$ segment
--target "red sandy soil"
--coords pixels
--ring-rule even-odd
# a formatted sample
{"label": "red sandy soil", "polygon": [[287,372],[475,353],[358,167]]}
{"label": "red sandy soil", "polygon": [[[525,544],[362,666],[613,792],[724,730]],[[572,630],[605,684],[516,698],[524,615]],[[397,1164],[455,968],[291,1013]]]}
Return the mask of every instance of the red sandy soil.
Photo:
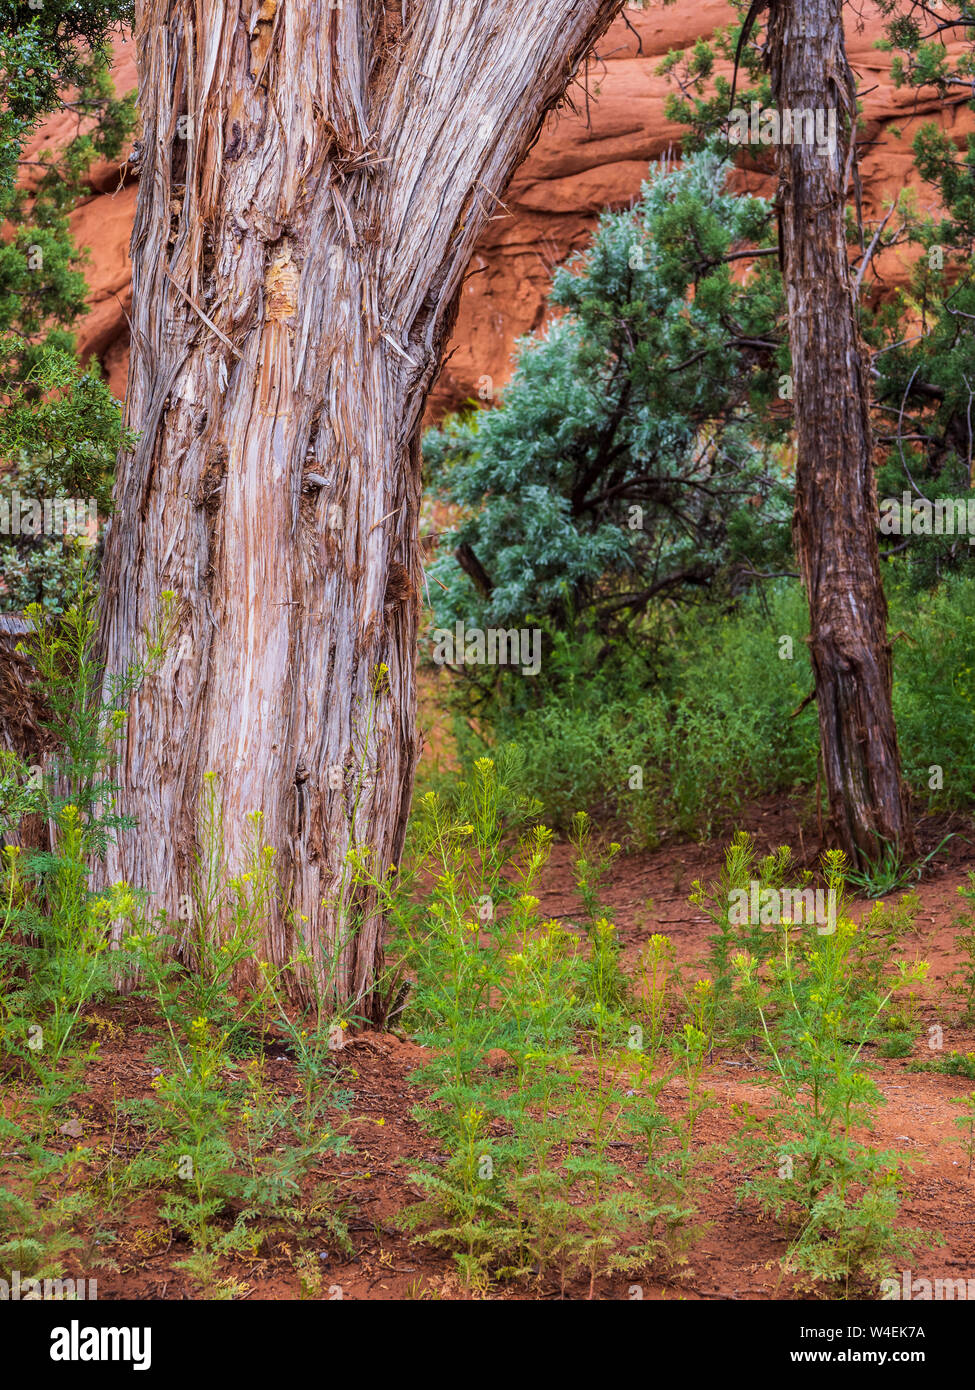
{"label": "red sandy soil", "polygon": [[[362,1299],[465,1298],[449,1256],[413,1244],[393,1223],[393,1217],[419,1195],[407,1177],[411,1161],[446,1161],[410,1112],[423,1094],[410,1086],[409,1075],[426,1056],[422,1048],[392,1033],[361,1032],[334,1056],[339,1081],[354,1092],[347,1128],[356,1152],[327,1158],[321,1169],[350,1204],[353,1256],[323,1243],[321,1296]],[[902,1208],[903,1223],[943,1233],[945,1245],[916,1255],[914,1277],[975,1278],[975,1182],[952,1121],[960,1112],[949,1101],[973,1089],[971,1080],[908,1070],[909,1059],[877,1058],[876,1078],[885,1098],[872,1143],[907,1153],[915,1162]],[[787,1245],[781,1230],[761,1217],[753,1202],[736,1199],[740,1175],[727,1157],[718,1157],[708,1168],[714,1179],[704,1197],[703,1214],[711,1224],[691,1254],[691,1277],[654,1276],[641,1279],[645,1299],[784,1299],[798,1296],[777,1265]],[[693,879],[716,879],[722,862],[724,839],[701,845],[686,842],[616,860],[604,895],[612,908],[629,966],[651,932],[665,932],[692,978],[711,926],[687,898]],[[956,963],[953,923],[962,905],[955,891],[975,862],[975,836],[969,822],[921,824],[926,853],[953,827],[956,832],[917,887],[922,904],[913,934],[904,938],[898,954],[931,962],[914,1058],[926,1057],[927,1026],[942,1024],[946,1051],[975,1049],[973,1032],[957,1027],[943,992],[948,973]],[[114,1100],[149,1096],[153,1070],[147,1056],[152,1038],[138,1026],[153,1023],[146,1006],[129,1000],[96,1011],[119,1027],[99,1029],[103,1045],[76,1106],[84,1146],[129,1157],[139,1149],[138,1132],[113,1132]],[[97,1271],[99,1298],[177,1299],[201,1296],[175,1263],[190,1252],[156,1215],[156,1201],[148,1195],[105,1224],[118,1229],[109,1251],[119,1272]],[[703,1114],[698,1135],[703,1144],[727,1144],[737,1127],[731,1104],[747,1101],[760,1114],[772,1097],[756,1050],[716,1049],[704,1079],[717,1104]],[[272,1234],[260,1257],[224,1261],[224,1272],[243,1282],[248,1299],[299,1298],[300,1284],[290,1260],[296,1242]],[[769,800],[746,806],[735,822],[752,832],[761,851],[783,844],[809,847],[810,827],[800,825],[800,806]],[[544,915],[572,917],[579,909],[570,874],[571,847],[557,844],[540,890]],[[286,1092],[295,1088],[294,1064],[278,1047],[268,1048],[267,1078]],[[557,1287],[495,1288],[491,1298],[558,1298]],[[633,1279],[622,1276],[597,1283],[598,1298],[626,1299]],[[681,1081],[672,1080],[661,1096],[664,1110],[682,1107]],[[581,1279],[567,1289],[567,1297],[585,1298],[589,1284]]]}

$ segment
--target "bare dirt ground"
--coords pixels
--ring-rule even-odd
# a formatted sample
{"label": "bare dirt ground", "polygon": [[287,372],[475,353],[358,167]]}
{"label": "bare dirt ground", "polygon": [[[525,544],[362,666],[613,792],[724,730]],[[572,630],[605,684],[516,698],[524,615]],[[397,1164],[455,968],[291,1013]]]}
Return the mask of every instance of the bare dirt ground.
{"label": "bare dirt ground", "polygon": [[[330,1158],[321,1170],[349,1206],[353,1255],[326,1246],[315,1252],[322,1265],[322,1299],[465,1298],[449,1256],[414,1244],[392,1223],[395,1215],[419,1195],[408,1178],[412,1160],[443,1161],[433,1140],[411,1115],[419,1095],[408,1079],[425,1054],[417,1045],[393,1033],[359,1032],[334,1058],[339,1079],[355,1093],[347,1126],[355,1151]],[[909,1070],[910,1058],[872,1059],[885,1101],[872,1142],[908,1153],[915,1162],[902,1209],[903,1223],[943,1233],[944,1247],[918,1255],[915,1277],[975,1278],[975,1182],[952,1122],[959,1110],[948,1102],[973,1088],[966,1079]],[[726,1158],[714,1161],[702,1212],[710,1225],[692,1253],[689,1278],[645,1278],[642,1296],[649,1299],[786,1299],[797,1295],[777,1265],[786,1245],[782,1232],[736,1195],[741,1176]],[[675,844],[615,861],[606,892],[630,966],[646,938],[656,930],[671,937],[680,963],[692,978],[711,924],[687,899],[693,879],[716,879],[723,859],[724,838],[705,844]],[[116,1100],[150,1095],[153,1020],[145,1005],[131,1001],[100,1008],[102,1045],[97,1062],[90,1063],[76,1112],[83,1134],[79,1141],[101,1155],[121,1158],[138,1149],[138,1136],[118,1130]],[[941,1023],[945,1050],[975,1050],[975,1035],[956,1026],[943,989],[956,960],[953,923],[962,905],[956,890],[975,861],[975,837],[968,822],[956,821],[953,837],[917,887],[922,904],[914,933],[903,940],[900,954],[930,961],[915,1059],[927,1058],[927,1028]],[[193,1284],[174,1264],[190,1252],[156,1213],[157,1201],[146,1195],[109,1223],[116,1235],[109,1248],[118,1272],[98,1271],[98,1298],[179,1299],[200,1297]],[[753,1053],[716,1048],[704,1079],[716,1103],[701,1119],[701,1143],[727,1144],[735,1132],[732,1104],[748,1101],[761,1113],[769,1079]],[[246,1286],[246,1299],[293,1299],[302,1295],[288,1234],[270,1236],[259,1259],[236,1257],[226,1270]],[[735,822],[753,833],[761,850],[788,843],[806,850],[810,829],[801,834],[795,806],[769,799],[748,806]],[[579,908],[572,885],[569,845],[557,844],[539,894],[546,916],[572,916]],[[269,1046],[266,1076],[284,1092],[295,1088],[294,1065],[285,1052]],[[558,1298],[558,1289],[501,1286],[491,1298]],[[629,1298],[629,1277],[601,1280],[595,1294],[608,1300]],[[921,826],[925,852],[946,834],[946,822]],[[677,1079],[662,1093],[664,1109],[682,1103]],[[566,1296],[585,1297],[589,1286],[581,1280]]]}

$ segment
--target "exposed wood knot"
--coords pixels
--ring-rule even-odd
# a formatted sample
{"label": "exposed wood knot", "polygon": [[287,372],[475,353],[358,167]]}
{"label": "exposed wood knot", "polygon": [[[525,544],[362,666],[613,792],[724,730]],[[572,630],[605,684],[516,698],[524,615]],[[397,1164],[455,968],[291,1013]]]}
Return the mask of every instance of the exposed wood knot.
{"label": "exposed wood knot", "polygon": [[293,259],[289,240],[285,237],[281,241],[268,266],[265,277],[265,332],[259,376],[259,398],[261,412],[280,418],[290,414],[292,397],[291,324],[297,309],[300,272]]}
{"label": "exposed wood knot", "polygon": [[234,120],[231,127],[231,137],[225,148],[223,157],[225,161],[233,161],[239,158],[243,151],[244,145],[241,122]]}
{"label": "exposed wood knot", "polygon": [[225,480],[227,461],[225,451],[218,447],[208,456],[200,478],[196,499],[196,505],[208,509],[215,509],[219,504],[220,494]]}
{"label": "exposed wood knot", "polygon": [[293,260],[289,241],[285,238],[267,270],[265,278],[266,306],[266,320],[270,323],[281,323],[293,317],[297,309],[298,298],[299,270]]}
{"label": "exposed wood knot", "polygon": [[390,562],[385,592],[384,603],[386,607],[401,604],[415,597],[416,591],[408,570],[404,565],[397,561]]}

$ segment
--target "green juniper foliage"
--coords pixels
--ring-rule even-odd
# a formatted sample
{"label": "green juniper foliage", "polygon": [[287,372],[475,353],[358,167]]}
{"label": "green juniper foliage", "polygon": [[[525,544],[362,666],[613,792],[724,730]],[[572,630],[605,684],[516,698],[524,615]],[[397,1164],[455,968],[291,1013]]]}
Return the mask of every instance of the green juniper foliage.
{"label": "green juniper foliage", "polygon": [[726,257],[733,246],[767,240],[772,212],[764,201],[724,193],[727,166],[707,151],[678,168],[655,166],[633,211],[603,216],[590,249],[555,273],[550,303],[560,312],[544,331],[520,344],[515,374],[498,408],[471,412],[426,435],[424,450],[434,492],[462,512],[445,545],[470,547],[484,571],[479,588],[447,553],[435,560],[430,573],[447,588],[433,597],[436,625],[512,625],[528,615],[609,626],[642,613],[656,596],[689,596],[722,577],[731,585],[743,583],[743,571],[787,553],[788,488],[773,449],[781,431],[762,412],[776,388],[781,360],[778,342],[767,339],[782,297],[777,272],[764,260],[745,284],[733,276]]}
{"label": "green juniper foliage", "polygon": [[[13,502],[60,498],[93,502],[102,519],[110,510],[113,462],[117,450],[125,441],[119,407],[100,378],[96,364],[83,369],[77,359],[72,328],[85,310],[86,290],[82,258],[73,242],[67,216],[85,190],[89,169],[96,159],[117,159],[135,123],[135,96],[116,100],[109,73],[108,37],[131,17],[131,5],[49,2],[35,8],[23,3],[0,5],[0,77],[6,102],[0,120],[0,217],[11,231],[0,248],[0,513],[6,519],[1,539],[0,610],[16,611],[37,600],[58,612],[69,563],[62,536],[35,535],[29,510],[19,537],[18,522],[9,520]],[[25,163],[22,146],[41,118],[59,109],[70,109],[76,119],[76,132],[64,149]]]}
{"label": "green juniper foliage", "polygon": [[39,120],[59,108],[68,89],[85,87],[94,72],[104,71],[107,64],[109,38],[131,23],[133,16],[132,0],[44,0],[43,4],[31,4],[29,0],[4,0],[0,5],[0,79],[2,83],[3,113],[0,117],[0,187],[9,194],[16,180],[18,159],[25,141]]}
{"label": "green juniper foliage", "polygon": [[[919,214],[913,198],[902,196],[899,212],[910,240],[920,249],[907,286],[866,324],[869,341],[876,348],[874,393],[877,437],[885,452],[878,474],[878,498],[901,500],[906,493],[911,511],[898,517],[896,531],[890,532],[889,508],[881,524],[883,551],[897,557],[890,567],[894,580],[912,591],[935,586],[945,575],[960,571],[970,579],[973,573],[968,514],[975,516],[971,414],[975,373],[975,283],[969,250],[975,229],[975,137],[969,136],[963,151],[936,125],[923,122],[913,141],[915,164],[928,189],[937,195],[944,212]],[[939,531],[933,506],[940,499],[957,500],[963,506],[965,521]],[[926,85],[915,70],[916,85]]]}
{"label": "green juniper foliage", "polygon": [[[749,250],[770,251],[771,209],[759,200],[729,196],[718,156],[731,88],[714,70],[714,57],[737,48],[740,27],[663,64],[678,86],[672,114],[692,127],[685,168],[657,167],[633,211],[604,216],[590,251],[556,274],[550,328],[522,343],[513,380],[496,407],[470,411],[429,434],[424,447],[434,495],[451,506],[451,529],[432,568],[432,627],[538,626],[544,631],[542,673],[529,681],[493,667],[462,666],[441,684],[464,757],[514,743],[551,822],[564,829],[580,805],[646,844],[670,831],[711,833],[747,795],[814,784],[817,737],[804,601],[793,578],[787,521],[791,505],[789,363],[776,258],[760,256],[743,276]],[[937,128],[923,124],[914,139],[916,166],[945,209],[934,217],[905,192],[883,226],[861,228],[851,205],[848,229],[862,328],[873,355],[873,409],[880,497],[910,496],[916,504],[910,535],[880,533],[894,651],[894,706],[906,781],[931,810],[969,805],[975,783],[975,695],[970,677],[972,553],[969,533],[932,535],[932,504],[949,497],[974,510],[972,431],[975,303],[968,246],[975,231],[974,146],[961,150]],[[956,71],[901,18],[918,7],[891,4],[891,40],[909,55],[894,77],[943,93],[970,86],[971,55],[967,47]],[[874,297],[873,264],[898,242],[919,250],[910,284],[896,296]],[[744,48],[736,105],[763,100],[756,29]],[[881,845],[866,889],[884,893],[925,866],[886,863]],[[724,258],[744,254],[735,273]]]}
{"label": "green juniper foliage", "polygon": [[[941,497],[974,501],[971,414],[975,364],[975,289],[969,252],[975,224],[975,136],[969,135],[962,149],[940,125],[925,121],[914,131],[912,145],[916,169],[943,209],[939,214],[921,210],[915,191],[905,189],[873,227],[861,225],[859,208],[849,207],[848,231],[854,271],[864,279],[857,298],[862,329],[873,356],[874,433],[881,450],[877,496],[932,503]],[[974,9],[965,2],[942,14],[916,0],[881,0],[886,32],[877,47],[893,52],[893,81],[942,100],[970,91],[975,70]],[[757,144],[743,151],[727,141],[732,84],[714,68],[717,58],[733,59],[743,27],[738,24],[667,56],[658,69],[675,84],[666,113],[686,126],[685,151],[709,147],[773,174],[770,150]],[[881,551],[897,560],[896,581],[917,589],[929,587],[953,569],[971,571],[972,555],[966,535],[934,535],[920,515],[912,531],[884,537]],[[762,71],[760,15],[744,43],[733,108],[748,111],[753,100],[765,109],[773,104],[767,78]],[[873,269],[883,251],[901,242],[918,250],[907,287],[875,299]],[[885,137],[892,142],[907,138],[899,128],[889,127]],[[956,59],[944,43],[948,35],[962,48]],[[748,0],[734,0],[742,16]]]}
{"label": "green juniper foliage", "polygon": [[[730,0],[741,16],[742,23],[718,28],[711,39],[701,36],[690,46],[669,51],[656,70],[658,75],[669,76],[677,90],[670,93],[665,104],[666,118],[688,127],[682,146],[687,154],[710,146],[729,156],[736,152],[728,138],[730,110],[750,112],[751,104],[757,101],[763,110],[772,104],[769,78],[763,69],[762,54],[757,40],[760,29],[760,21],[748,32],[745,28],[746,13],[754,11],[750,0]],[[749,158],[771,168],[771,152],[761,145],[749,147]],[[737,59],[738,65],[734,80],[734,101],[732,105],[732,80],[716,70],[716,61],[733,62]]]}

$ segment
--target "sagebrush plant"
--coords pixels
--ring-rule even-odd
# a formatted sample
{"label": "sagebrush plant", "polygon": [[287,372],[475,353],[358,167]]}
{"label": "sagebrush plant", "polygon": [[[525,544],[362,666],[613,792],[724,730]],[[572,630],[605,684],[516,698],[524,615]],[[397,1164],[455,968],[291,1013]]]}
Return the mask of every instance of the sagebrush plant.
{"label": "sagebrush plant", "polygon": [[[171,596],[164,596],[155,629],[145,635],[143,658],[104,684],[94,651],[94,594],[89,575],[90,558],[82,548],[75,569],[75,593],[62,615],[55,619],[38,605],[27,609],[31,630],[18,646],[31,659],[45,700],[47,729],[55,745],[44,766],[31,767],[11,753],[5,756],[0,773],[0,840],[4,841],[1,885],[3,916],[0,937],[0,1019],[3,1047],[15,1050],[32,1069],[56,1068],[66,1054],[84,1006],[114,989],[116,976],[127,968],[124,956],[108,952],[112,894],[90,889],[89,862],[104,852],[110,837],[132,823],[115,811],[112,766],[125,719],[119,709],[122,699],[161,660],[170,636]],[[23,815],[33,814],[49,826],[49,849],[23,848],[17,841]]]}
{"label": "sagebrush plant", "polygon": [[202,1016],[193,1020],[182,1037],[173,1029],[171,1049],[159,1059],[170,1064],[153,1080],[154,1101],[129,1103],[128,1110],[155,1140],[125,1171],[123,1183],[132,1193],[153,1189],[162,1195],[159,1214],[190,1249],[176,1264],[198,1282],[208,1297],[231,1297],[245,1288],[238,1279],[222,1270],[224,1258],[244,1254],[255,1255],[286,1237],[298,1243],[298,1264],[312,1243],[330,1242],[339,1249],[349,1249],[343,1208],[321,1170],[328,1159],[349,1147],[341,1128],[341,1114],[349,1100],[336,1086],[321,1086],[310,1106],[303,1094],[282,1094],[266,1080],[264,1054],[249,1057],[241,1070],[239,1058],[227,1055],[227,1036]]}
{"label": "sagebrush plant", "polygon": [[[84,540],[74,544],[72,567],[64,596],[65,610],[56,614],[39,604],[29,605],[24,614],[30,629],[17,645],[34,669],[45,712],[44,721],[54,747],[46,769],[30,768],[12,754],[5,754],[0,769],[0,839],[15,837],[22,815],[32,812],[56,821],[66,806],[78,808],[85,854],[102,855],[109,837],[132,823],[114,812],[115,785],[110,781],[116,747],[125,727],[124,705],[129,695],[161,661],[172,638],[177,596],[171,591],[163,591],[153,625],[142,635],[141,654],[125,671],[104,676],[95,654],[96,596],[93,553]],[[42,878],[47,862],[38,857],[32,867]]]}
{"label": "sagebrush plant", "polygon": [[600,890],[621,850],[621,845],[614,841],[606,849],[597,843],[590,818],[586,812],[576,812],[569,837],[574,853],[572,865],[573,880],[583,908],[582,921],[588,940],[589,948],[583,971],[588,995],[604,1009],[610,1005],[616,1014],[627,1005],[630,987],[628,980],[620,965],[620,947],[614,928],[602,906]]}
{"label": "sagebrush plant", "polygon": [[[733,840],[720,884],[691,899],[714,920],[705,976],[685,986],[667,937],[650,935],[629,978],[606,893],[621,846],[599,836],[585,813],[573,817],[569,856],[580,908],[557,921],[541,913],[541,885],[554,842],[517,760],[482,759],[444,794],[421,796],[403,863],[378,882],[362,846],[349,851],[347,889],[368,889],[397,926],[399,958],[381,989],[406,1001],[398,1018],[433,1054],[416,1080],[428,1092],[417,1112],[443,1152],[410,1174],[422,1197],[402,1218],[417,1238],[451,1254],[466,1285],[481,1293],[505,1278],[596,1294],[619,1278],[688,1273],[710,1149],[700,1137],[711,1048],[748,1030],[765,1044],[780,1103],[764,1121],[746,1117],[743,1150],[754,1193],[791,1231],[785,1267],[798,1279],[852,1293],[867,1291],[922,1238],[897,1226],[901,1159],[862,1142],[880,1098],[863,1059],[869,1049],[916,1032],[924,964],[894,958],[917,915],[916,895],[874,905],[857,929],[845,914],[843,860],[827,856],[823,876],[839,902],[834,931],[733,922],[727,910],[731,888],[803,882],[786,848],[760,859],[747,835]],[[241,1261],[286,1248],[305,1295],[319,1296],[319,1248],[347,1249],[346,1213],[328,1177],[336,1155],[349,1151],[343,1116],[350,1103],[335,1062],[349,1019],[290,1005],[284,985],[296,962],[273,965],[259,957],[262,920],[284,893],[256,811],[243,862],[226,863],[219,776],[203,777],[191,894],[176,919],[149,914],[144,896],[124,883],[93,894],[86,864],[126,823],[113,815],[111,769],[122,695],[158,661],[171,639],[176,596],[166,595],[137,667],[105,687],[93,662],[91,605],[84,593],[59,621],[35,615],[30,650],[46,685],[59,745],[40,777],[11,757],[4,763],[4,831],[31,810],[52,826],[49,852],[4,848],[0,928],[0,1002],[4,1057],[26,1086],[6,1105],[0,1131],[19,1156],[11,1184],[0,1192],[0,1264],[56,1277],[70,1255],[95,1268],[112,1236],[96,1225],[96,1202],[115,1218],[150,1193],[177,1249],[178,1266],[210,1297],[244,1294]],[[116,1100],[114,1125],[133,1137],[136,1158],[60,1144],[59,1132],[81,1135],[75,1103],[84,1070],[114,1026],[92,1010],[114,998],[120,978],[144,1001],[157,1034],[151,1099]],[[284,1049],[295,1065],[289,1084],[270,1079],[270,1049]],[[955,1054],[942,1065],[964,1076],[968,1060]]]}
{"label": "sagebrush plant", "polygon": [[[28,1105],[18,1120],[0,1115],[0,1142],[16,1147],[19,1158],[14,1185],[0,1185],[0,1277],[10,1281],[16,1269],[22,1276],[56,1280],[65,1276],[64,1256],[82,1250],[84,1241],[74,1228],[82,1219],[92,1216],[92,1204],[78,1182],[84,1159],[82,1146],[60,1153],[37,1140]],[[111,1267],[111,1260],[105,1253],[89,1252],[88,1267]]]}
{"label": "sagebrush plant", "polygon": [[[511,1249],[517,1232],[493,1171],[508,1158],[495,1151],[483,1129],[486,1113],[497,1113],[494,1080],[478,1074],[488,1053],[499,1044],[491,994],[510,985],[510,972],[521,936],[535,925],[537,901],[529,891],[549,852],[550,835],[530,824],[535,808],[529,800],[515,796],[489,760],[481,760],[453,805],[446,805],[431,791],[422,798],[413,828],[417,859],[435,879],[421,919],[403,921],[410,968],[417,978],[409,1013],[419,1026],[418,1037],[440,1052],[429,1079],[434,1089],[422,1115],[449,1149],[448,1167],[417,1172],[415,1180],[429,1196],[404,1219],[414,1227],[437,1215],[441,1223],[423,1234],[425,1241],[453,1248],[463,1276],[469,1284],[483,1287],[493,1266]],[[512,864],[512,880],[501,877],[506,858],[501,845],[503,827],[523,830],[521,853]],[[504,901],[512,908],[507,914],[498,911]],[[484,1152],[473,1152],[476,1139]]]}
{"label": "sagebrush plant", "polygon": [[690,902],[705,912],[717,929],[708,939],[707,967],[713,992],[712,1013],[715,1027],[721,1037],[741,1037],[752,1031],[755,1021],[748,999],[736,987],[735,957],[743,951],[759,963],[764,963],[775,947],[775,938],[760,921],[737,921],[732,910],[732,894],[738,892],[751,897],[752,884],[756,884],[759,894],[769,889],[779,890],[796,878],[803,889],[811,879],[810,873],[797,871],[790,848],[783,846],[773,853],[760,857],[748,832],[736,832],[727,851],[720,881],[707,887],[697,880],[693,883]]}
{"label": "sagebrush plant", "polygon": [[869,1074],[863,1050],[881,1037],[883,1015],[896,995],[924,978],[924,963],[895,961],[876,987],[861,969],[860,930],[846,913],[844,857],[836,850],[824,855],[824,875],[838,902],[835,925],[831,931],[787,922],[776,928],[776,951],[763,962],[743,950],[734,961],[741,989],[758,1021],[777,1090],[775,1109],[763,1119],[742,1106],[742,1153],[753,1172],[743,1189],[786,1226],[791,1238],[782,1269],[812,1287],[824,1287],[845,1295],[876,1292],[882,1279],[915,1249],[938,1238],[897,1224],[905,1158],[892,1151],[875,1149],[858,1136],[871,1129],[883,1096]]}

